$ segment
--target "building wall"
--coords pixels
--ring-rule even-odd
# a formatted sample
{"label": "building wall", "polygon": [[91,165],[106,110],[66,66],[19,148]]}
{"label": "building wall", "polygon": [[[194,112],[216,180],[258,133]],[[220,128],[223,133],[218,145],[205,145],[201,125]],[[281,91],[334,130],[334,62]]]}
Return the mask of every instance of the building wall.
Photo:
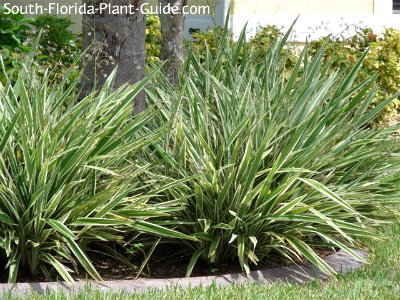
{"label": "building wall", "polygon": [[393,14],[392,5],[392,0],[283,0],[231,0],[232,5],[231,14],[230,27],[236,37],[237,37],[245,24],[249,36],[255,34],[259,26],[272,25],[276,25],[287,29],[293,22],[298,15],[299,17],[294,28],[292,39],[298,41],[312,40],[330,34],[348,36],[353,35],[358,28],[363,27],[372,28],[375,32],[379,32],[385,27],[392,27],[400,29],[400,14]]}
{"label": "building wall", "polygon": [[260,12],[267,14],[320,14],[343,13],[366,13],[373,14],[374,8],[374,0],[334,0],[336,1],[328,0],[249,0],[233,0],[233,14],[256,14]]}

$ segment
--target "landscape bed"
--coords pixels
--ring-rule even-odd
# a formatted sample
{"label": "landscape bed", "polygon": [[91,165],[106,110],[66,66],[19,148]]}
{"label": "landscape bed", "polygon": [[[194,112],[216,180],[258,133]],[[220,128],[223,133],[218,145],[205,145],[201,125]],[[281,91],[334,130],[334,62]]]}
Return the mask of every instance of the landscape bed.
{"label": "landscape bed", "polygon": [[[338,249],[352,257],[351,264],[358,260],[357,267],[365,262],[364,254],[356,250],[373,241],[385,241],[381,229],[397,219],[400,197],[398,183],[400,144],[397,135],[400,125],[377,128],[371,125],[383,109],[398,99],[398,93],[374,103],[379,91],[375,86],[378,75],[358,77],[368,53],[364,53],[348,68],[330,68],[323,47],[311,55],[308,46],[294,59],[287,50],[287,42],[291,31],[272,41],[262,54],[248,47],[244,30],[238,41],[233,43],[225,27],[219,38],[220,47],[212,51],[206,46],[204,52],[189,51],[176,85],[170,83],[155,65],[143,81],[114,90],[115,72],[111,74],[102,88],[82,98],[79,94],[79,76],[56,76],[49,70],[43,69],[30,54],[15,62],[18,67],[7,71],[3,62],[0,89],[0,264],[6,271],[0,277],[11,284],[35,278],[72,283],[75,279],[85,277],[100,284],[106,278],[100,270],[107,260],[98,259],[105,255],[126,266],[130,277],[146,276],[149,264],[165,249],[172,249],[171,261],[185,264],[184,270],[169,268],[164,276],[192,276],[201,273],[218,274],[234,266],[239,282],[261,274],[250,272],[264,266],[278,255],[285,261],[308,261],[307,269],[326,278],[335,275],[341,268],[323,259],[324,254]],[[143,90],[147,96],[147,111],[132,114],[132,102]],[[189,283],[196,278],[171,281]]]}
{"label": "landscape bed", "polygon": [[[221,287],[229,285],[256,283],[262,285],[269,285],[279,283],[303,284],[307,282],[319,279],[326,279],[328,277],[310,264],[292,264],[286,266],[250,272],[248,275],[241,273],[185,278],[147,279],[121,280],[94,282],[84,280],[80,280],[73,284],[50,282],[33,282],[13,284],[0,284],[0,296],[5,295],[23,296],[31,293],[46,294],[53,292],[61,292],[71,295],[78,295],[85,290],[92,290],[101,292],[124,293],[128,294],[141,293],[145,293],[149,290],[164,290],[176,286],[180,288],[189,288],[214,286]],[[360,268],[363,264],[342,250],[323,259],[339,274],[343,274]],[[367,257],[367,252],[359,251],[358,254],[362,257]]]}

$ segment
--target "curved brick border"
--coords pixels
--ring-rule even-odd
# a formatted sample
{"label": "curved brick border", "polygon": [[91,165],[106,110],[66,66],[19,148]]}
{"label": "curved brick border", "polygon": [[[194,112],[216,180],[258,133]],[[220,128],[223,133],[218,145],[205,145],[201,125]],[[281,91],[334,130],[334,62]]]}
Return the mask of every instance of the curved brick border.
{"label": "curved brick border", "polygon": [[[21,296],[33,291],[42,294],[51,291],[63,291],[69,293],[76,293],[87,287],[104,292],[117,292],[124,291],[127,293],[141,292],[150,289],[163,289],[169,286],[179,285],[184,288],[199,286],[208,286],[214,283],[221,286],[237,283],[256,282],[264,284],[271,284],[280,281],[297,283],[301,284],[318,278],[323,279],[327,279],[325,275],[310,263],[302,265],[294,265],[251,272],[249,276],[240,273],[236,273],[219,276],[212,276],[185,278],[159,279],[143,279],[99,282],[85,281],[76,282],[72,285],[68,285],[64,283],[50,282],[7,284],[0,284],[0,296],[11,291],[12,295]],[[342,250],[323,259],[338,273],[345,273],[352,270],[360,268],[363,264]],[[366,258],[368,253],[364,251],[355,251],[362,257]]]}

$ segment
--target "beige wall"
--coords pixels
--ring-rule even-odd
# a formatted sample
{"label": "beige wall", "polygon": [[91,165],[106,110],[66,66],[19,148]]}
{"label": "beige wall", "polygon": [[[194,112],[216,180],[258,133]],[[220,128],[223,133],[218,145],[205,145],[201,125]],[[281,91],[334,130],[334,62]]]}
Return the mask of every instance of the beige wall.
{"label": "beige wall", "polygon": [[360,14],[362,13],[373,14],[374,10],[374,0],[233,0],[233,14],[330,14],[356,13]]}

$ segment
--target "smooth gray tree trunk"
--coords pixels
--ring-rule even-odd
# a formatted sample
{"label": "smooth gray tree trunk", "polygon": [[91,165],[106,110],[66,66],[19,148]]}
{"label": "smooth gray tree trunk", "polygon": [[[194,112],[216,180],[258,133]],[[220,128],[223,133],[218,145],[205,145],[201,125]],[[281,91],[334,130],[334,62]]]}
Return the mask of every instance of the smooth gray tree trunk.
{"label": "smooth gray tree trunk", "polygon": [[183,25],[184,17],[182,13],[182,9],[187,4],[187,0],[159,0],[159,4],[163,7],[169,5],[179,7],[179,14],[164,14],[160,13],[162,39],[161,44],[161,60],[163,61],[167,60],[166,64],[163,68],[163,72],[169,80],[175,84],[178,82],[178,74],[182,64],[183,52]]}
{"label": "smooth gray tree trunk", "polygon": [[[84,61],[84,66],[83,78],[81,83],[82,95],[90,93],[94,87],[98,88],[102,86],[109,75],[118,66],[114,87],[117,88],[126,83],[133,84],[137,82],[143,78],[145,74],[145,65],[146,61],[145,46],[145,34],[146,26],[145,15],[135,10],[135,14],[122,14],[116,15],[105,12],[102,14],[88,15],[84,15],[82,27],[83,41],[83,50],[87,51]],[[81,0],[88,5],[94,5],[98,8],[101,3],[112,3],[112,5],[122,6],[132,4],[137,8],[143,3],[143,0]],[[144,110],[145,106],[145,95],[142,91],[135,100],[134,107],[134,112],[138,113]]]}

